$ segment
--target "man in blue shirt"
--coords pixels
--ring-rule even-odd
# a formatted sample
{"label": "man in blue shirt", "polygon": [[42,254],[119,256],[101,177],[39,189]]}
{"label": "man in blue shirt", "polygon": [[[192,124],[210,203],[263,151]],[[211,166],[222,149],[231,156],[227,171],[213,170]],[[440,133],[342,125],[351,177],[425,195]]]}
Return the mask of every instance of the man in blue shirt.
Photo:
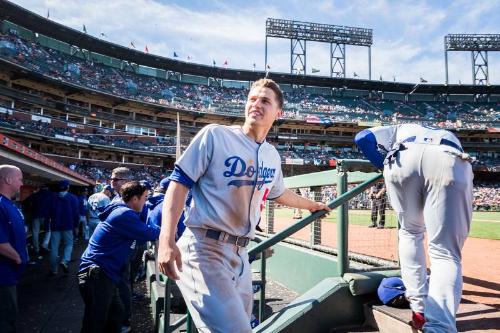
{"label": "man in blue shirt", "polygon": [[58,185],[59,192],[53,197],[50,215],[50,221],[51,237],[50,244],[51,248],[50,257],[50,275],[53,276],[57,274],[57,259],[59,252],[59,247],[62,239],[64,245],[63,256],[59,264],[65,273],[68,273],[68,263],[70,262],[73,248],[73,228],[78,225],[79,217],[79,213],[78,200],[75,195],[68,192],[70,183],[66,180],[61,180]]}
{"label": "man in blue shirt", "polygon": [[139,215],[145,203],[147,196],[147,188],[136,181],[131,181],[123,185],[121,189],[122,202],[117,202],[109,204],[100,216],[102,222],[98,224],[82,257],[78,275],[80,292],[85,303],[85,309],[82,328],[81,332],[119,332],[122,327],[126,314],[119,292],[119,285],[124,275],[132,250],[131,246],[134,241],[152,241],[157,239],[161,229],[156,226],[148,226],[140,220]]}
{"label": "man in blue shirt", "polygon": [[32,223],[32,239],[35,257],[39,257],[40,251],[39,234],[41,227],[45,228],[45,231],[48,232],[48,226],[45,221],[48,221],[51,204],[52,197],[53,193],[49,191],[48,186],[45,185],[40,187],[38,191],[32,194],[27,198],[24,201],[31,213]]}
{"label": "man in blue shirt", "polygon": [[27,261],[26,242],[26,235],[24,225],[24,219],[21,213],[11,200],[19,192],[23,179],[22,173],[20,169],[11,165],[0,165],[0,332],[15,332],[15,326],[17,311],[17,294],[16,285],[25,266]]}

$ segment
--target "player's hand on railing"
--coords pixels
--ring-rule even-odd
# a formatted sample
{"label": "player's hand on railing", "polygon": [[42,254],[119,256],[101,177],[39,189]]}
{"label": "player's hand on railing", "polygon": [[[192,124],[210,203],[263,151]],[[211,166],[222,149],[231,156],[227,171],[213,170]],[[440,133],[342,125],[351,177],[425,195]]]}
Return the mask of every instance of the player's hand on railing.
{"label": "player's hand on railing", "polygon": [[326,210],[324,211],[330,212],[331,210],[325,203],[319,202],[313,202],[309,210],[312,213],[321,210]]}
{"label": "player's hand on railing", "polygon": [[175,242],[171,243],[163,244],[162,245],[160,241],[160,245],[158,253],[158,267],[161,273],[165,274],[165,275],[174,280],[178,280],[179,278],[175,266],[176,266],[178,271],[182,272],[182,264],[181,255],[180,251]]}

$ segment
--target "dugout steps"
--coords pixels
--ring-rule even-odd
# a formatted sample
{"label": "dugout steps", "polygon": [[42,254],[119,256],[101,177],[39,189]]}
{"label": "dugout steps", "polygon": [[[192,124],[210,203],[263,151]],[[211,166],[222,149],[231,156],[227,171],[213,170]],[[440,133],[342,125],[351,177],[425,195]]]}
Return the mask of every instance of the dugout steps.
{"label": "dugout steps", "polygon": [[399,270],[388,270],[377,272],[347,273],[342,278],[338,277],[326,278],[259,325],[253,332],[259,333],[284,332],[300,332],[317,333],[329,331],[334,332],[378,332],[377,326],[370,326],[367,321],[366,308],[366,303],[373,303],[376,299],[376,290],[381,280],[385,277],[399,275]]}
{"label": "dugout steps", "polygon": [[[305,332],[309,333],[330,332],[346,333],[365,332],[416,333],[421,332],[410,327],[411,315],[411,309],[399,309],[382,305],[377,300],[376,290],[383,277],[398,276],[400,272],[396,270],[377,271],[345,273],[342,278],[338,277],[325,278],[303,294],[272,314],[263,322],[253,330],[254,333],[289,332]],[[496,320],[500,315],[500,310],[483,304],[469,303],[462,303],[457,316],[457,327],[459,332],[479,332],[499,327]],[[147,278],[151,299],[151,307],[155,321],[155,332],[167,332],[164,328],[164,312],[163,305],[165,290],[160,281],[156,280],[154,261],[147,261]],[[173,287],[171,296],[172,308],[170,322],[172,323],[185,314],[185,308],[176,308],[175,304],[183,300]],[[259,272],[253,272],[253,284],[259,284]],[[186,324],[183,324],[172,332],[186,332]]]}

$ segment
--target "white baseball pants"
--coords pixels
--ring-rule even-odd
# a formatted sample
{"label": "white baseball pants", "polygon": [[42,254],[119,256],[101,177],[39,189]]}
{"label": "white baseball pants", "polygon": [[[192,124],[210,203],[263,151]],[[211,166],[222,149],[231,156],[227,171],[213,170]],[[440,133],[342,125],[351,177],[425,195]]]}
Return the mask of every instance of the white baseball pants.
{"label": "white baseball pants", "polygon": [[[392,205],[398,216],[400,225],[399,236],[399,250],[402,278],[407,289],[406,295],[414,312],[424,312],[426,320],[424,332],[457,332],[455,317],[461,299],[462,285],[461,250],[469,231],[472,214],[472,183],[473,175],[470,163],[448,153],[455,148],[443,145],[421,144],[406,144],[408,149],[401,151],[393,164],[384,166],[384,175],[388,193]],[[424,233],[427,229],[431,270],[430,281],[427,280],[426,261],[424,246]]]}
{"label": "white baseball pants", "polygon": [[177,243],[181,252],[183,272],[179,272],[180,279],[177,283],[198,331],[203,333],[214,332],[226,333],[231,332],[251,332],[250,320],[253,306],[253,297],[251,273],[250,266],[246,249],[205,237],[204,229],[187,228]]}

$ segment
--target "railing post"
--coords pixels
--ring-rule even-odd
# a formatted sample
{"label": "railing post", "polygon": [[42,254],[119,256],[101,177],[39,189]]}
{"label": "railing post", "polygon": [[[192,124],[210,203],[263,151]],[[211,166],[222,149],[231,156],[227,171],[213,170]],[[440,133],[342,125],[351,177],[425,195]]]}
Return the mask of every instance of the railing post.
{"label": "railing post", "polygon": [[[170,278],[167,278],[165,286],[164,303],[163,312],[164,310],[163,322],[164,320],[163,331],[165,333],[170,333],[170,329],[171,301],[171,297],[170,299],[171,291],[171,286],[172,282]],[[157,278],[160,279],[160,277]]]}
{"label": "railing post", "polygon": [[[347,202],[337,208],[337,235],[338,257],[338,270],[339,276],[343,276],[346,272],[348,268],[348,202]],[[342,169],[338,167],[337,193],[337,197],[338,197],[347,192],[348,179],[347,172]]]}
{"label": "railing post", "polygon": [[196,332],[196,328],[195,327],[194,322],[193,322],[190,314],[188,310],[187,313],[186,330],[187,333],[194,333]]}
{"label": "railing post", "polygon": [[[321,219],[316,219],[311,225],[311,239],[310,243],[312,248],[315,245],[320,245],[321,243]],[[311,187],[311,194],[312,198],[309,198],[315,201],[322,201],[321,192],[321,187]]]}
{"label": "railing post", "polygon": [[264,320],[265,302],[266,280],[266,262],[265,251],[264,251],[262,252],[261,253],[261,285],[259,303],[259,323],[263,322]]}
{"label": "railing post", "polygon": [[274,233],[274,219],[275,205],[274,201],[270,200],[266,200],[266,232],[268,235]]}

